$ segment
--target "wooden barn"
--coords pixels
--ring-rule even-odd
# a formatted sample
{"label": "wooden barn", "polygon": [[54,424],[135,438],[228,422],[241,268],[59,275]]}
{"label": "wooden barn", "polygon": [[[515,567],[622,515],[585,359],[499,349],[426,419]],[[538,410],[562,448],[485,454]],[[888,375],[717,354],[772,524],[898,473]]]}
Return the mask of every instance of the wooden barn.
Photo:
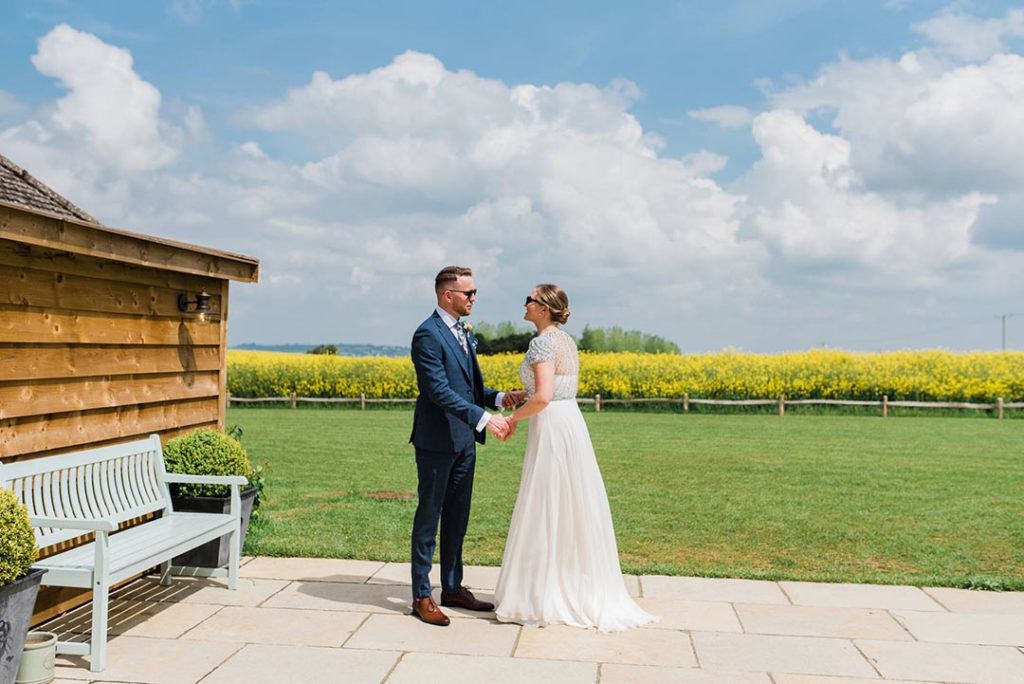
{"label": "wooden barn", "polygon": [[259,263],[254,258],[106,227],[0,154],[0,460],[4,463],[157,434],[165,438],[199,427],[224,427],[226,400],[226,336],[228,320],[229,281],[257,282]]}

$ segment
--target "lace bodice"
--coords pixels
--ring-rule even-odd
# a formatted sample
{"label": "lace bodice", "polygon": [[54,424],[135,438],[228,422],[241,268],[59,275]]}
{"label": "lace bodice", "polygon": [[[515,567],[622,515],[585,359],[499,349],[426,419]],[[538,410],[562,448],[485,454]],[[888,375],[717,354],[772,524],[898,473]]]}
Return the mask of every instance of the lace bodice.
{"label": "lace bodice", "polygon": [[533,365],[542,362],[554,363],[555,377],[553,400],[574,399],[577,395],[579,360],[576,344],[570,335],[559,329],[555,329],[538,336],[531,340],[528,350],[520,368],[519,376],[529,396],[537,391]]}

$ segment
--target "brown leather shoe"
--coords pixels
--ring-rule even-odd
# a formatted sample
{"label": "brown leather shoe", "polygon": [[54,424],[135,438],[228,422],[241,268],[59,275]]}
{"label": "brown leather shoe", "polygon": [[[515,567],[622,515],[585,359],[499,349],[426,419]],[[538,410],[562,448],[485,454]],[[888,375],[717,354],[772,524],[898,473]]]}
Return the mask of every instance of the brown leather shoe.
{"label": "brown leather shoe", "polygon": [[414,599],[412,606],[413,613],[426,623],[438,626],[449,626],[450,620],[438,607],[435,600],[430,596]]}
{"label": "brown leather shoe", "polygon": [[493,603],[477,600],[470,590],[464,586],[459,589],[458,593],[448,593],[442,592],[441,597],[441,606],[461,607],[469,610],[486,612],[493,611],[495,607]]}

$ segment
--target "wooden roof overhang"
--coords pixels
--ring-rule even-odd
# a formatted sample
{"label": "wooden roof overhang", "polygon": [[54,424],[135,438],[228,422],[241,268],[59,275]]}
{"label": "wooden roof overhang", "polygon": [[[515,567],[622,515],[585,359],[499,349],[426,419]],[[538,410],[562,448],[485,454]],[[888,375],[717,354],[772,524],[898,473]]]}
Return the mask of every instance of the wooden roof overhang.
{"label": "wooden roof overhang", "polygon": [[126,231],[0,200],[0,238],[56,251],[77,254],[139,266],[242,282],[258,282],[259,260],[253,257]]}

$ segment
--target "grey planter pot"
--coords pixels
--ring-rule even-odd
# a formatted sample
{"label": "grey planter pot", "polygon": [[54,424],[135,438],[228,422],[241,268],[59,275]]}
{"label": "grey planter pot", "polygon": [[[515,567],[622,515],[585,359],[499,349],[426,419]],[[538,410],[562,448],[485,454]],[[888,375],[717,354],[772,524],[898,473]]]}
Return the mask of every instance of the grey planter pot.
{"label": "grey planter pot", "polygon": [[[209,568],[219,568],[227,566],[229,559],[228,536],[211,541],[174,558],[171,564],[178,566]],[[230,497],[190,497],[172,496],[172,504],[175,511],[213,513],[230,513]],[[240,549],[244,548],[244,544],[256,494],[256,487],[249,487],[240,491],[242,514]]]}
{"label": "grey planter pot", "polygon": [[0,682],[13,682],[17,675],[40,583],[44,570],[33,569],[21,578],[0,588]]}

